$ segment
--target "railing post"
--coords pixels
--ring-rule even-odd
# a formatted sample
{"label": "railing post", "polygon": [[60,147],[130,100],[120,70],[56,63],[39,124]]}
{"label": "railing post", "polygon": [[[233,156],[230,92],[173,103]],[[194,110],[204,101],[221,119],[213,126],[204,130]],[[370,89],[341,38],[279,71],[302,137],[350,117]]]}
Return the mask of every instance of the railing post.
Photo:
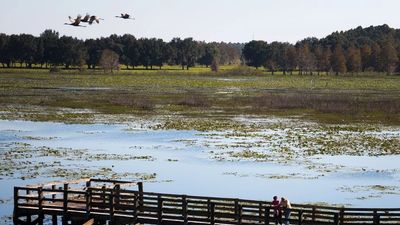
{"label": "railing post", "polygon": [[316,213],[316,208],[314,205],[312,208],[312,221],[314,222],[315,221]]}
{"label": "railing post", "polygon": [[237,215],[238,214],[239,204],[239,199],[235,199],[234,202],[234,214]]}
{"label": "railing post", "polygon": [[38,222],[39,225],[43,225],[44,214],[43,211],[43,187],[38,187],[38,205],[39,209]]}
{"label": "railing post", "polygon": [[238,214],[237,219],[238,217],[237,222],[237,224],[240,225],[242,224],[242,215],[243,211],[242,213],[243,208],[242,205],[238,205]]}
{"label": "railing post", "polygon": [[235,199],[234,202],[234,217],[238,223],[239,224],[238,220],[239,222],[239,199]]}
{"label": "railing post", "polygon": [[210,203],[210,225],[215,225],[215,203],[211,202]]}
{"label": "railing post", "polygon": [[207,202],[207,214],[209,219],[210,217],[210,216],[211,212],[210,214],[211,210],[210,212],[211,206],[211,201],[208,197]]}
{"label": "railing post", "polygon": [[334,220],[333,224],[335,225],[339,225],[339,213],[335,213],[334,216]]}
{"label": "railing post", "polygon": [[303,210],[300,210],[298,214],[298,225],[302,225],[303,221]]}
{"label": "railing post", "polygon": [[380,223],[380,215],[376,212],[378,211],[374,211],[373,222],[374,225],[379,225]]}
{"label": "railing post", "polygon": [[163,200],[161,196],[162,195],[158,195],[158,212],[157,210],[158,224],[160,225],[162,224],[163,210]]}
{"label": "railing post", "polygon": [[92,193],[92,189],[91,191],[90,187],[87,187],[85,195],[86,205],[86,210],[87,218],[90,218],[91,210],[91,205]]}
{"label": "railing post", "polygon": [[109,197],[109,204],[110,220],[110,224],[108,225],[113,225],[115,224],[114,209],[114,195],[113,191],[115,190],[111,189],[110,190],[110,194],[108,195]]}
{"label": "railing post", "polygon": [[188,214],[187,203],[188,205],[186,195],[183,195],[182,198],[182,213],[184,225],[187,225],[188,223]]}
{"label": "railing post", "polygon": [[142,209],[144,205],[143,202],[143,182],[138,182],[137,185],[138,185],[139,199],[138,199],[140,211],[143,211],[140,209]]}
{"label": "railing post", "polygon": [[339,224],[342,225],[344,224],[344,208],[343,206],[340,210],[339,219]]}
{"label": "railing post", "polygon": [[101,193],[102,197],[102,207],[101,208],[105,209],[106,207],[106,188],[104,184],[102,187],[102,195]]}
{"label": "railing post", "polygon": [[138,211],[137,213],[138,207],[138,202],[137,204],[138,198],[138,197],[137,193],[134,193],[133,206],[133,224],[136,224],[137,223],[138,215]]}
{"label": "railing post", "polygon": [[[52,197],[52,201],[53,205],[55,203],[56,195],[57,194],[54,194],[56,189],[56,185],[52,185],[51,188],[53,192]],[[52,215],[52,225],[57,225],[58,221],[57,220],[57,215]]]}
{"label": "railing post", "polygon": [[68,194],[69,184],[67,183],[64,184],[63,197],[63,214],[62,223],[63,225],[67,225],[68,223]]}
{"label": "railing post", "polygon": [[119,210],[117,209],[119,209],[120,199],[120,188],[121,190],[120,184],[116,184],[114,188],[115,190],[114,196],[115,200],[114,199],[115,203],[115,209]]}
{"label": "railing post", "polygon": [[18,202],[19,200],[19,191],[18,187],[14,187],[14,205],[13,216],[13,220],[14,224],[18,224],[19,211],[18,213],[19,204]]}
{"label": "railing post", "polygon": [[270,223],[270,212],[271,208],[268,206],[264,208],[264,212],[265,210],[264,214],[265,218],[264,216],[264,223],[265,225],[269,225]]}

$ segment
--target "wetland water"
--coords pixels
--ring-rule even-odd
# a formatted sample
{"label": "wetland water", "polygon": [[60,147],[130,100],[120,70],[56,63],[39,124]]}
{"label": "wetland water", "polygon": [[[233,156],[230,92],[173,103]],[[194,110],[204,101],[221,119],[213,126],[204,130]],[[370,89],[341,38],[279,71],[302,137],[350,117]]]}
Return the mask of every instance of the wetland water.
{"label": "wetland water", "polygon": [[238,129],[223,129],[199,131],[191,130],[162,129],[153,122],[133,122],[121,124],[66,124],[60,123],[0,120],[0,224],[9,222],[12,211],[12,186],[49,182],[47,181],[78,179],[82,177],[104,177],[128,180],[143,179],[145,191],[150,191],[170,193],[270,200],[273,195],[286,196],[294,203],[324,203],[360,207],[399,207],[400,197],[400,164],[399,145],[400,128],[367,125],[345,126],[334,125],[330,126],[293,119],[261,118],[250,118],[238,117],[231,120],[240,125]]}

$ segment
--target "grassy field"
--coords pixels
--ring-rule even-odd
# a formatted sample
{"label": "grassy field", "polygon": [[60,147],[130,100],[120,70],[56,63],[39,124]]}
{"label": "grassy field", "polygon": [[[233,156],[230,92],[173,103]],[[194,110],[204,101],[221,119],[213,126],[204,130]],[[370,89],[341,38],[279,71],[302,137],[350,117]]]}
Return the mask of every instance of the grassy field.
{"label": "grassy field", "polygon": [[73,70],[50,73],[46,70],[10,69],[0,69],[0,104],[3,112],[0,116],[5,119],[13,119],[17,118],[37,120],[74,121],[87,121],[96,114],[145,116],[176,115],[191,117],[200,117],[209,116],[222,118],[241,115],[273,115],[287,117],[295,116],[325,122],[363,122],[400,124],[400,76],[389,76],[373,74],[367,74],[347,76],[319,75],[310,76],[290,75],[269,75],[264,71],[241,67],[226,66],[217,74],[209,72],[209,68],[194,68],[188,71],[171,68],[167,70],[122,70],[112,74],[105,74],[100,71],[87,71],[80,73]]}

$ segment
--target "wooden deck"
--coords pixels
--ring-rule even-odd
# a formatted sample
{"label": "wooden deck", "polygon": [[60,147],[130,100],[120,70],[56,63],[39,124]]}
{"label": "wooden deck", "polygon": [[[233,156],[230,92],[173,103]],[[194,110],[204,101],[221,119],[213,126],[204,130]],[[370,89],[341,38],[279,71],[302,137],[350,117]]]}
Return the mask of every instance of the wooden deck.
{"label": "wooden deck", "polygon": [[[199,225],[209,224],[238,225],[249,225],[274,224],[273,211],[270,206],[270,202],[230,198],[225,198],[194,196],[144,192],[142,182],[135,183],[123,181],[91,179],[85,182],[81,189],[75,189],[71,187],[77,183],[56,183],[45,186],[25,187],[14,187],[14,224],[68,224],[110,224],[115,225],[132,224]],[[342,225],[383,224],[400,225],[400,208],[346,208],[293,204],[293,208],[290,220],[290,224],[309,224],[326,225],[331,224]],[[123,188],[134,185],[135,190]]]}

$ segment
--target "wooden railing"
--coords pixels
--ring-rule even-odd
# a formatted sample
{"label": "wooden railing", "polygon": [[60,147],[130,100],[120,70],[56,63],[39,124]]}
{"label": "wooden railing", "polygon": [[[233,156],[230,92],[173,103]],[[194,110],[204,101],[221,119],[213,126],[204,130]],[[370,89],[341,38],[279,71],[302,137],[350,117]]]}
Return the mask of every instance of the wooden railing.
{"label": "wooden railing", "polygon": [[[195,196],[144,192],[140,182],[138,190],[126,190],[121,188],[124,182],[112,182],[113,186],[92,187],[89,182],[83,190],[75,190],[70,188],[68,184],[58,187],[54,185],[48,188],[44,187],[14,187],[14,223],[19,224],[19,216],[38,215],[36,221],[32,221],[27,217],[28,224],[40,223],[45,215],[51,215],[53,219],[53,224],[57,224],[57,216],[62,216],[63,223],[67,224],[69,217],[80,217],[84,220],[94,219],[100,221],[108,221],[112,224],[142,223],[151,224],[243,224],[274,224],[273,211],[270,206],[270,202],[239,199]],[[380,224],[400,224],[400,208],[347,208],[292,204],[293,208],[290,220],[290,224],[330,224],[343,225]]]}

